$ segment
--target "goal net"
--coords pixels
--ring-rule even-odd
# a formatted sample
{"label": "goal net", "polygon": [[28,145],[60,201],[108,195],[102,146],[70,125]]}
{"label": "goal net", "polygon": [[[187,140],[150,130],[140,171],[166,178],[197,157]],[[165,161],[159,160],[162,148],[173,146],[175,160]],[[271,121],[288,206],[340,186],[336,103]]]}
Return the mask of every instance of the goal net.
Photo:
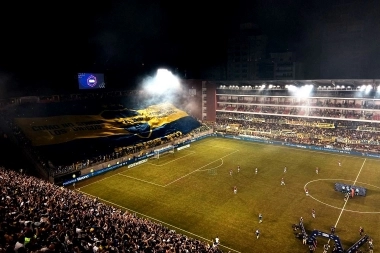
{"label": "goal net", "polygon": [[168,154],[174,154],[174,146],[170,145],[169,146],[163,147],[159,149],[154,150],[154,155],[150,158],[153,159],[160,159],[163,155]]}

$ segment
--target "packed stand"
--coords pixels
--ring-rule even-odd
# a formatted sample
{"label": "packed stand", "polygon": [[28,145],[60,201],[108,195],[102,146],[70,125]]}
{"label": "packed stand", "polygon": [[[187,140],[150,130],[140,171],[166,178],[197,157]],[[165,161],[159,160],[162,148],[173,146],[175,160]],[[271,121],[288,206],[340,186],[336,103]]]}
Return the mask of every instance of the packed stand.
{"label": "packed stand", "polygon": [[[19,146],[22,146],[33,158],[36,161],[41,165],[43,169],[49,173],[49,175],[54,177],[60,175],[71,173],[98,164],[116,159],[122,157],[130,155],[136,155],[144,150],[158,146],[158,143],[149,141],[143,145],[137,144],[129,146],[118,147],[118,146],[113,147],[113,151],[111,152],[97,154],[92,156],[84,155],[85,158],[78,161],[71,161],[67,159],[68,163],[64,164],[54,164],[33,146],[31,142],[24,134],[21,130],[12,120],[16,117],[28,117],[28,115],[37,113],[34,108],[33,104],[22,104],[15,107],[0,111],[0,116],[3,121],[11,131],[13,136],[15,136]],[[110,96],[112,103],[108,104],[108,108],[123,108],[123,105],[114,102],[113,96],[131,96],[135,97],[136,94],[131,91],[130,93],[118,93],[109,95],[101,94],[93,94],[69,96],[60,96],[60,102],[78,100],[86,100],[86,102],[81,102],[70,106],[76,106],[76,110],[84,113],[92,114],[94,109],[90,106],[86,106],[87,100],[104,99],[104,96]],[[202,127],[185,136],[181,136],[182,139],[194,134],[205,129],[203,125]],[[46,110],[51,110],[48,105]],[[20,110],[17,108],[23,108]]]}
{"label": "packed stand", "polygon": [[[335,121],[301,118],[279,117],[274,116],[242,115],[237,115],[233,117],[229,114],[218,114],[214,129],[219,132],[223,132],[238,135],[250,135],[255,137],[300,144],[322,146],[350,151],[351,150],[361,152],[380,153],[380,127],[379,123],[358,122],[348,121]],[[234,132],[229,126],[234,126]],[[330,127],[323,127],[327,124]],[[238,129],[235,128],[238,124]]]}
{"label": "packed stand", "polygon": [[113,253],[126,252],[148,252],[167,253],[174,252],[178,253],[203,252],[217,253],[222,252],[217,245],[193,239],[178,233],[162,225],[128,212],[104,204],[95,199],[74,191],[48,183],[33,177],[23,175],[0,167],[0,217],[1,221],[0,234],[0,252],[12,253],[39,252],[71,252],[75,253],[84,252],[90,253],[105,252]]}

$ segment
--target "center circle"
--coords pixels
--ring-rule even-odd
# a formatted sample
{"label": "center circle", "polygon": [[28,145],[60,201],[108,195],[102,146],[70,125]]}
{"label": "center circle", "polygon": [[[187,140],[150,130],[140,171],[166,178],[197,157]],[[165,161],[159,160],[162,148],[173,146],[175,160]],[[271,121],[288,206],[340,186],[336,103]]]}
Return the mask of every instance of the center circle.
{"label": "center circle", "polygon": [[[319,181],[337,181],[354,182],[353,180],[341,179],[317,179],[308,182],[305,184],[304,189],[307,189],[307,186],[312,183]],[[343,208],[328,204],[312,196],[309,190],[309,197],[320,203],[335,209],[342,210]],[[360,211],[352,210],[344,208],[344,211],[356,213],[361,213],[366,214],[364,213],[371,214],[379,214],[380,212],[380,211],[376,212]],[[363,185],[365,185],[380,189],[380,187],[373,185],[361,182],[356,181],[356,183]]]}

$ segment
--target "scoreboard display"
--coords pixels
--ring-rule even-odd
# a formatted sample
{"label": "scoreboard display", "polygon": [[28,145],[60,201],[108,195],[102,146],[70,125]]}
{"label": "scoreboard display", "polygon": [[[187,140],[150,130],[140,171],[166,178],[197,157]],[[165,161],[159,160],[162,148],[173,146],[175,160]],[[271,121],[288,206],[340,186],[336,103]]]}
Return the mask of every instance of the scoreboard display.
{"label": "scoreboard display", "polygon": [[105,88],[105,85],[104,74],[100,73],[78,73],[78,81],[79,89],[98,89]]}

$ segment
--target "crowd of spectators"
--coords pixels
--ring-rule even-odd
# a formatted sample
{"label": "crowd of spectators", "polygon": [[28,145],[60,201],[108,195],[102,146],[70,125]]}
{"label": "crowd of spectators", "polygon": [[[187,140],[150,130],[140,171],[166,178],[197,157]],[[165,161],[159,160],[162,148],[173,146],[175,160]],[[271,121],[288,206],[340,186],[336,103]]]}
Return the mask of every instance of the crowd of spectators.
{"label": "crowd of spectators", "polygon": [[[17,105],[13,99],[7,103],[4,102],[3,109],[7,106],[6,110],[0,110],[0,117],[2,121],[11,131],[18,145],[22,147],[49,175],[54,177],[60,175],[71,173],[92,166],[126,156],[135,156],[144,150],[156,147],[164,143],[148,141],[142,144],[140,143],[127,146],[113,146],[112,151],[100,152],[91,155],[85,154],[83,159],[70,160],[68,153],[64,164],[52,163],[50,157],[46,157],[44,153],[34,146],[13,120],[17,117],[28,117],[32,115],[38,114],[41,109],[36,109],[34,104],[23,104]],[[95,102],[99,108],[98,100],[101,99],[103,104],[101,105],[106,109],[120,109],[124,108],[122,104],[115,102],[121,100],[127,96],[134,97],[134,102],[143,101],[136,98],[139,96],[144,96],[144,94],[140,94],[135,91],[127,91],[123,92],[112,92],[108,94],[100,93],[95,93],[54,96],[40,97],[39,102],[40,104],[56,102],[70,102],[63,107],[61,113],[65,114],[66,107],[75,106],[71,110],[75,109],[74,111],[85,114],[95,114],[94,106],[87,106],[87,103]],[[193,133],[183,136],[179,136],[182,140]],[[44,110],[50,111],[50,106],[47,105]],[[69,101],[79,101],[79,103],[72,103]],[[164,140],[167,142],[171,140]],[[117,97],[120,99],[115,99]]]}
{"label": "crowd of spectators", "polygon": [[[301,100],[294,100],[294,98],[285,99],[285,101],[281,101],[282,98],[276,99],[272,98],[269,100],[266,98],[260,98],[256,97],[251,100],[249,96],[247,99],[235,97],[230,98],[228,97],[219,96],[217,102],[221,102],[222,104],[218,104],[217,110],[233,111],[240,112],[251,112],[272,114],[291,115],[297,115],[318,117],[354,119],[373,120],[377,121],[380,120],[380,114],[365,110],[378,110],[380,106],[372,101],[363,101],[334,99],[324,98],[320,100],[312,98]],[[246,103],[242,105],[224,104],[225,102],[240,103]],[[298,106],[305,106],[303,107],[284,107],[279,105]],[[356,109],[356,110],[346,110],[351,108]],[[265,106],[269,104],[272,106]],[[366,109],[364,110],[358,110],[359,109]]]}
{"label": "crowd of spectators", "polygon": [[78,253],[82,252],[91,253],[105,252],[112,253],[120,253],[129,252],[138,253],[142,252],[171,253],[201,253],[205,252],[218,253],[222,252],[214,242],[206,242],[188,237],[160,224],[126,211],[104,204],[97,199],[89,197],[81,193],[46,182],[39,179],[0,167],[0,253],[38,253],[45,252]]}
{"label": "crowd of spectators", "polygon": [[[307,119],[303,118],[296,119],[288,117],[248,115],[237,115],[233,117],[229,114],[219,114],[215,123],[215,130],[221,132],[225,131],[234,134],[246,134],[268,139],[290,142],[298,144],[302,144],[322,146],[328,146],[332,148],[357,151],[362,152],[380,153],[380,127],[379,123],[358,122],[350,121],[332,121],[326,120],[322,121],[318,119]],[[232,126],[240,125],[238,129],[229,127]],[[322,127],[327,125],[329,127]]]}
{"label": "crowd of spectators", "polygon": [[[12,133],[16,138],[19,144],[32,155],[35,160],[53,177],[58,175],[70,173],[92,166],[119,158],[131,155],[137,155],[142,151],[147,149],[151,149],[157,146],[173,141],[174,140],[161,140],[160,142],[152,141],[148,141],[144,143],[134,144],[129,146],[117,147],[110,153],[88,157],[85,159],[77,161],[71,161],[70,162],[68,158],[68,163],[60,165],[58,164],[53,164],[42,154],[34,147],[29,139],[25,136],[21,130],[10,118],[5,115],[5,111],[0,112],[0,116],[3,120],[3,122],[7,124],[12,131]],[[196,129],[186,135],[182,135],[177,137],[174,141],[187,138],[187,137],[192,135],[201,131],[206,131],[211,129],[205,125],[203,125],[198,129]]]}
{"label": "crowd of spectators", "polygon": [[97,164],[106,162],[111,161],[118,158],[131,156],[136,157],[143,153],[147,153],[154,152],[154,148],[165,145],[169,143],[175,143],[183,141],[190,137],[210,130],[210,127],[204,124],[203,123],[200,127],[195,129],[189,133],[185,135],[180,135],[174,138],[170,139],[165,139],[159,138],[159,142],[154,140],[125,147],[121,147],[119,148],[111,154],[107,154],[94,157],[90,157],[89,159],[77,162],[70,165],[62,166],[58,166],[53,168],[49,168],[51,176],[55,176],[72,172],[78,171],[88,167],[93,166]]}

